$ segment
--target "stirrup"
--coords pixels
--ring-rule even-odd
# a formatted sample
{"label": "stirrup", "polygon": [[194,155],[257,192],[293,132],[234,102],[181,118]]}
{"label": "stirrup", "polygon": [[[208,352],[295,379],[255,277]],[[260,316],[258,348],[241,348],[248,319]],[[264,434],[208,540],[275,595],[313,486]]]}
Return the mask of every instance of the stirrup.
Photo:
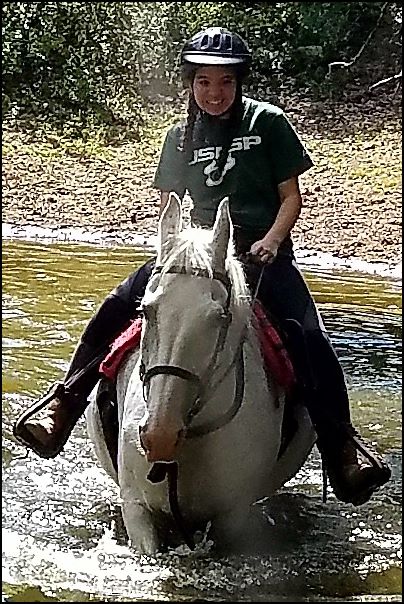
{"label": "stirrup", "polygon": [[50,388],[47,393],[22,414],[15,422],[13,426],[13,434],[18,442],[30,448],[38,455],[46,459],[56,457],[62,449],[66,441],[59,445],[53,449],[42,445],[37,441],[32,433],[26,429],[25,423],[34,415],[48,405],[53,400],[65,394],[65,385],[61,382],[55,382]]}
{"label": "stirrup", "polygon": [[387,482],[391,476],[391,471],[388,465],[384,462],[382,458],[376,451],[373,446],[365,441],[351,424],[340,424],[341,428],[343,428],[345,436],[370,464],[362,472],[368,472],[369,481],[367,485],[363,483],[361,491],[357,489],[351,491],[340,485],[337,476],[338,472],[326,465],[326,470],[335,495],[341,501],[358,506],[368,502],[373,493]]}
{"label": "stirrup", "polygon": [[383,472],[387,481],[391,477],[391,472],[389,468],[379,455],[371,444],[366,442],[359,434],[355,428],[351,425],[347,427],[347,434],[348,438],[352,441],[355,447],[372,465],[374,467]]}

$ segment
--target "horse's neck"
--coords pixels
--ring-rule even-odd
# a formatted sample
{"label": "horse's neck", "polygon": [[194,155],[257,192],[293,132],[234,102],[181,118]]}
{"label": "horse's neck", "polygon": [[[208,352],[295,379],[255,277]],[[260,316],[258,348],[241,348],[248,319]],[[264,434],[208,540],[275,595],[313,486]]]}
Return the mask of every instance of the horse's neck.
{"label": "horse's neck", "polygon": [[250,324],[247,330],[244,347],[244,353],[245,375],[246,380],[250,380],[255,382],[257,387],[260,387],[269,399],[271,396],[269,389],[266,370],[264,364],[260,342],[255,328]]}

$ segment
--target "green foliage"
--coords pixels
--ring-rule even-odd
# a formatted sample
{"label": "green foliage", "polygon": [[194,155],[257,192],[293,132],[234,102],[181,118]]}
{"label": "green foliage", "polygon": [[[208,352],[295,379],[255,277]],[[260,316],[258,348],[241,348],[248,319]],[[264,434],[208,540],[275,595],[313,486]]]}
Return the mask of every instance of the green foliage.
{"label": "green foliage", "polygon": [[[167,3],[166,10],[168,14],[168,31],[174,42],[173,47],[178,52],[182,42],[192,34],[207,26],[222,26],[237,32],[247,40],[253,52],[253,71],[258,82],[264,76],[296,76],[301,73],[309,80],[317,76],[323,77],[329,61],[347,59],[359,48],[376,22],[382,6],[384,2],[280,2],[276,3],[260,2],[220,2],[216,3],[204,2]],[[175,70],[175,62],[171,67]]]}
{"label": "green foliage", "polygon": [[85,122],[90,115],[94,116],[101,122],[112,124],[126,119],[130,116],[140,117],[140,106],[138,88],[137,44],[131,32],[131,12],[127,10],[127,3],[84,2],[4,2],[2,8],[3,60],[3,111],[19,114],[23,112],[32,112],[37,115],[57,116],[63,119],[71,115],[77,115]]}
{"label": "green foliage", "polygon": [[[65,122],[73,116],[79,136],[81,125],[109,125],[137,136],[145,125],[142,106],[146,100],[170,93],[174,96],[180,85],[178,57],[184,41],[197,31],[208,26],[220,25],[236,31],[246,38],[253,52],[252,85],[271,77],[271,84],[290,78],[308,85],[324,80],[329,62],[351,59],[364,42],[375,24],[384,3],[376,2],[131,2],[4,2],[2,6],[3,62],[3,113],[5,117],[32,114]],[[399,11],[398,3],[389,3],[389,11]]]}

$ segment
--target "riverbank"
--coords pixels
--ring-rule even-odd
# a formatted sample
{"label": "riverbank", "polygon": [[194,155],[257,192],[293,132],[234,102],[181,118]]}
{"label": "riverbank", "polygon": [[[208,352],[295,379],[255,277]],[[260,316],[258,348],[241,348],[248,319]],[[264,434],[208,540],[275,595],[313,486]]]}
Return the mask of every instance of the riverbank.
{"label": "riverbank", "polygon": [[[2,223],[2,234],[3,240],[17,240],[47,243],[68,243],[98,245],[112,247],[128,245],[144,249],[146,253],[153,254],[157,243],[157,235],[135,234],[124,231],[118,233],[99,230],[94,228],[72,227],[55,228],[47,227],[20,226],[7,223]],[[341,258],[333,254],[312,249],[295,247],[296,259],[301,267],[316,268],[321,270],[344,269],[357,273],[363,272],[402,281],[402,263],[370,261],[355,257]]]}
{"label": "riverbank", "polygon": [[[401,261],[401,226],[402,208],[401,173],[401,121],[399,103],[389,103],[389,99],[360,98],[357,102],[337,103],[327,102],[315,103],[292,97],[280,102],[307,146],[316,166],[300,178],[304,204],[301,216],[293,231],[295,246],[302,257],[318,253],[338,259],[343,263],[365,263],[385,265],[397,271]],[[151,116],[155,122],[142,141],[128,142],[113,146],[97,145],[81,147],[51,133],[41,134],[19,130],[6,125],[3,130],[3,220],[6,224],[6,234],[34,232],[44,228],[61,235],[73,230],[115,241],[148,240],[155,235],[158,215],[158,194],[151,186],[162,139],[169,124],[175,122],[178,116],[172,113],[163,117],[162,113]]]}

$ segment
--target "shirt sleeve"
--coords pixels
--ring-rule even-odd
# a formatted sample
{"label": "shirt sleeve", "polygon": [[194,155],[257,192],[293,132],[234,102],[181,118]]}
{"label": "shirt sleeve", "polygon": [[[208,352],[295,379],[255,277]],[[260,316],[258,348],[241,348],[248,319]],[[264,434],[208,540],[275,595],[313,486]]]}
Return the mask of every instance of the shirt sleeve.
{"label": "shirt sleeve", "polygon": [[179,127],[174,125],[167,133],[162,148],[159,161],[153,181],[153,187],[163,191],[169,192],[174,191],[181,198],[183,197],[186,189],[185,182],[185,164],[184,155],[182,151],[178,149],[179,141]]}
{"label": "shirt sleeve", "polygon": [[314,165],[307,151],[293,127],[283,112],[276,115],[273,120],[269,132],[269,150],[271,163],[271,167],[276,183],[278,184],[303,173]]}

